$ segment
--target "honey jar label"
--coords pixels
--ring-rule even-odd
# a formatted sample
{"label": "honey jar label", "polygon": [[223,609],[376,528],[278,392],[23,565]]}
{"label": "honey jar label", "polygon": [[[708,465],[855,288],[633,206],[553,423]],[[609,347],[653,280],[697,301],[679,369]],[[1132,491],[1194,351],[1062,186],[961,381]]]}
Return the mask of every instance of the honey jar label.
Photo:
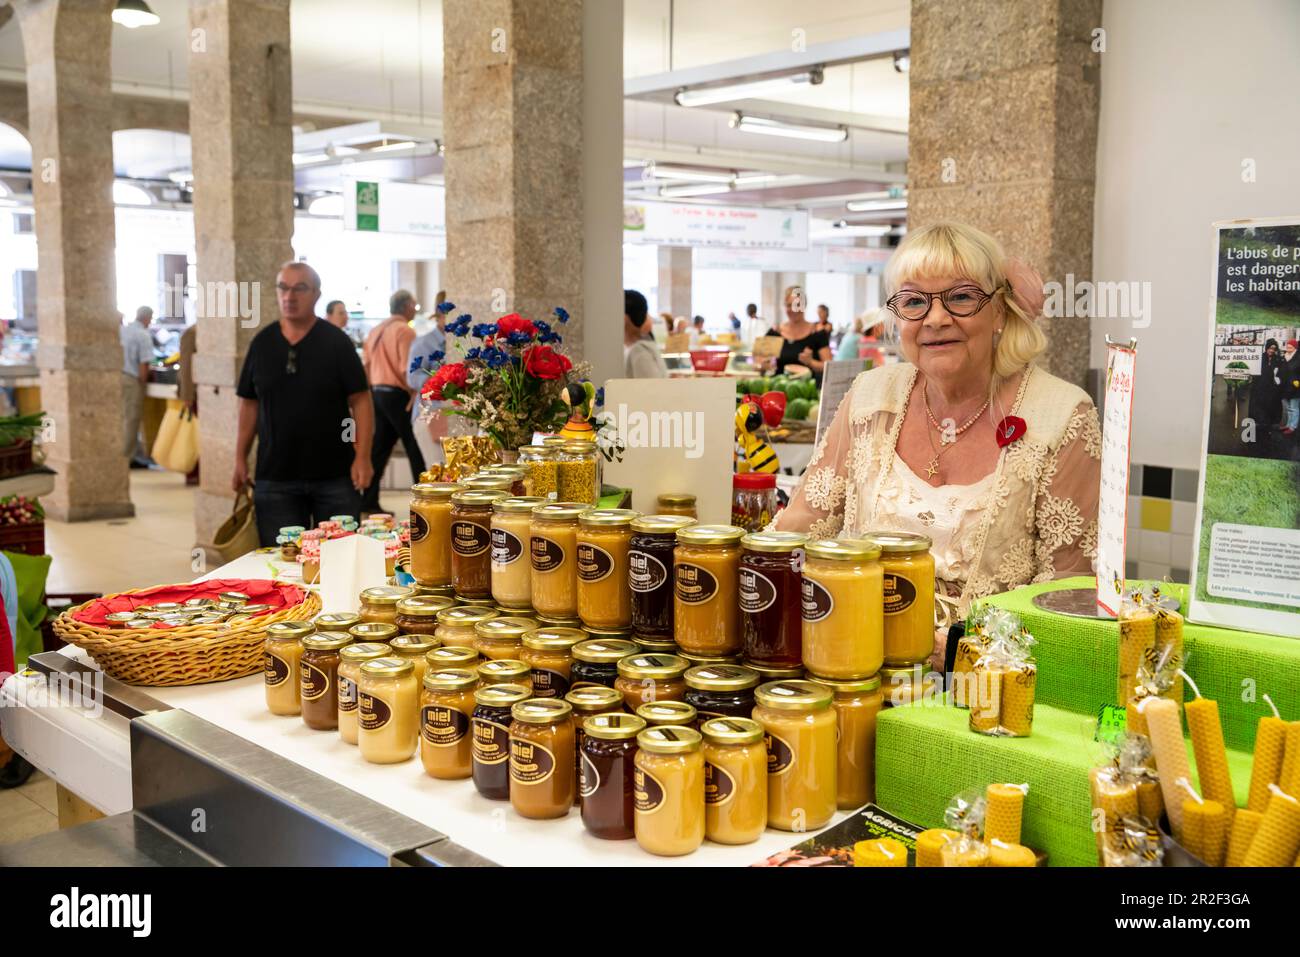
{"label": "honey jar label", "polygon": [[675,564],[675,590],[677,599],[687,604],[702,604],[710,600],[718,593],[718,579],[708,570],[700,566],[688,563]]}
{"label": "honey jar label", "polygon": [[754,570],[742,567],[739,572],[739,581],[738,596],[740,609],[745,613],[754,614],[764,611],[775,603],[777,596],[776,586],[768,577]]}
{"label": "honey jar label", "polygon": [[579,792],[581,797],[585,798],[590,796],[596,792],[600,785],[600,774],[597,768],[585,754],[581,754],[579,772]]}
{"label": "honey jar label", "polygon": [[901,613],[912,607],[916,599],[916,587],[910,580],[897,574],[885,573],[883,577],[884,614],[893,615]]}
{"label": "honey jar label", "polygon": [[464,713],[450,707],[432,705],[421,708],[421,726],[423,739],[430,745],[440,747],[454,746],[466,737],[469,731],[470,717]]}
{"label": "honey jar label", "polygon": [[639,813],[654,813],[664,804],[664,789],[661,783],[650,773],[638,766],[634,770],[634,808]]}
{"label": "honey jar label", "polygon": [[338,709],[342,712],[351,712],[357,710],[358,704],[358,688],[355,682],[343,676],[339,676],[338,685]]}
{"label": "honey jar label", "polygon": [[539,572],[549,572],[560,568],[564,562],[564,549],[557,543],[548,539],[535,536],[531,538],[530,549],[532,568]]}
{"label": "honey jar label", "polygon": [[495,565],[502,566],[514,563],[521,557],[524,551],[523,542],[516,536],[503,528],[493,528],[490,533],[491,541],[491,562]]}
{"label": "honey jar label", "polygon": [[563,697],[570,689],[569,679],[560,673],[545,669],[533,668],[531,672],[533,696],[539,698],[546,698]]}
{"label": "honey jar label", "polygon": [[382,699],[366,693],[359,693],[359,724],[361,728],[369,731],[378,730],[388,724],[392,716],[392,710],[388,703]]}
{"label": "honey jar label", "polygon": [[423,515],[415,509],[411,509],[409,514],[410,522],[410,542],[413,544],[424,540],[429,535],[429,526],[427,521]]}
{"label": "honey jar label", "polygon": [[704,766],[705,782],[705,804],[712,806],[721,806],[732,800],[735,794],[736,788],[735,782],[731,775],[722,768],[713,764],[706,762]]}
{"label": "honey jar label", "polygon": [[273,654],[266,652],[263,659],[264,665],[264,676],[265,684],[269,687],[274,687],[282,684],[289,679],[291,669],[287,662]]}
{"label": "honey jar label", "polygon": [[805,622],[818,622],[828,617],[834,611],[834,600],[830,592],[819,583],[805,576],[801,583],[801,601],[802,617]]}
{"label": "honey jar label", "polygon": [[538,784],[547,781],[554,773],[556,762],[554,754],[544,746],[530,741],[518,738],[510,738],[510,759],[509,772],[512,779],[523,784]]}
{"label": "honey jar label", "polygon": [[668,572],[664,564],[656,556],[640,551],[629,551],[629,586],[633,592],[644,593],[653,592],[664,586],[668,580]]}
{"label": "honey jar label", "polygon": [[497,765],[509,758],[509,732],[507,727],[498,723],[475,718],[472,723],[472,755],[475,762],[486,765]]}
{"label": "honey jar label", "polygon": [[590,544],[582,543],[577,545],[576,553],[578,578],[585,583],[595,583],[603,580],[611,575],[615,566],[615,559],[606,550]]}
{"label": "honey jar label", "polygon": [[765,739],[768,761],[768,775],[780,775],[789,771],[794,762],[794,753],[789,743],[773,733],[766,732]]}
{"label": "honey jar label", "polygon": [[305,661],[301,663],[300,680],[300,696],[303,701],[316,700],[324,696],[330,690],[330,682],[329,675],[310,663]]}
{"label": "honey jar label", "polygon": [[463,557],[471,557],[479,555],[489,550],[491,543],[490,535],[488,529],[481,525],[471,522],[457,521],[451,523],[451,544],[454,552]]}

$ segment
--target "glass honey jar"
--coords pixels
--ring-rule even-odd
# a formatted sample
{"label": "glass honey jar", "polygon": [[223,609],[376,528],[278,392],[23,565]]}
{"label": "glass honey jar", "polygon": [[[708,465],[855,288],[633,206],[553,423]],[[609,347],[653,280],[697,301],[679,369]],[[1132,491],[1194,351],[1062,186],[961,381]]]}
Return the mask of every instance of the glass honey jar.
{"label": "glass honey jar", "polygon": [[463,599],[487,599],[491,597],[491,520],[495,503],[509,496],[506,491],[466,488],[452,494],[450,533],[451,537],[452,583],[456,595]]}
{"label": "glass honey jar", "polygon": [[617,663],[623,658],[637,653],[639,649],[636,643],[625,639],[589,639],[574,646],[572,652],[573,661],[571,666],[570,687],[574,689],[589,685],[600,685],[613,688],[618,676]]}
{"label": "glass honey jar", "polygon": [[665,726],[646,728],[637,735],[638,752],[634,760],[634,833],[639,846],[650,853],[665,856],[679,856],[693,852],[702,844],[705,834],[705,776],[701,734],[692,728]]}
{"label": "glass honey jar", "polygon": [[509,683],[478,688],[474,694],[475,705],[471,722],[472,741],[471,756],[472,776],[476,790],[485,797],[496,800],[508,800],[510,788],[509,770],[511,711],[513,705],[529,699],[531,693],[527,688]]}
{"label": "glass honey jar", "polygon": [[678,530],[674,557],[674,637],[681,651],[704,655],[731,655],[741,651],[743,644],[739,619],[738,590],[739,561],[742,553],[740,543],[745,534],[743,529],[727,525],[694,525]]}
{"label": "glass honey jar", "polygon": [[491,597],[501,608],[529,612],[532,606],[531,591],[530,528],[532,510],[538,505],[546,503],[544,498],[527,496],[506,498],[494,503],[491,521]]}
{"label": "glass honey jar", "polygon": [[418,634],[398,635],[392,639],[389,646],[394,656],[412,661],[417,685],[422,688],[426,667],[426,657],[429,652],[440,646],[441,642],[432,635]]}
{"label": "glass honey jar", "polygon": [[684,677],[686,688],[684,700],[698,711],[700,723],[716,717],[750,718],[754,705],[754,690],[760,682],[759,674],[751,668],[728,664],[695,666],[688,669]]}
{"label": "glass honey jar", "polygon": [[917,701],[932,702],[943,694],[942,679],[939,674],[930,670],[928,665],[921,663],[908,666],[883,666],[879,674],[882,685],[883,707],[887,708],[907,705]]}
{"label": "glass honey jar", "polygon": [[935,638],[934,601],[935,585],[935,562],[930,550],[932,545],[931,539],[923,535],[899,532],[872,532],[866,538],[881,549],[880,561],[883,575],[883,625],[884,663],[891,666],[908,665],[925,661],[933,653]]}
{"label": "glass honey jar", "polygon": [[657,496],[656,514],[686,517],[697,520],[697,498],[694,494],[686,493],[664,493]]}
{"label": "glass honey jar", "polygon": [[631,593],[628,583],[628,555],[630,546],[632,521],[640,515],[631,509],[592,509],[580,515],[576,541],[577,576],[576,589],[578,616],[585,627],[610,630],[631,628]]}
{"label": "glass honey jar", "polygon": [[474,695],[478,682],[478,676],[471,670],[447,668],[429,671],[424,675],[420,703],[420,756],[426,773],[437,779],[462,779],[470,777],[472,772],[472,738],[470,724],[475,705]]}
{"label": "glass honey jar", "polygon": [[575,732],[571,706],[564,699],[553,698],[539,699],[535,698],[512,705],[510,732],[510,800],[515,812],[526,818],[542,819],[566,816],[573,805],[576,795],[575,752]]}
{"label": "glass honey jar", "polygon": [[363,622],[351,627],[348,632],[354,641],[368,643],[388,643],[400,633],[396,625],[384,622]]}
{"label": "glass honey jar", "polygon": [[464,490],[483,491],[499,491],[509,495],[514,495],[514,480],[511,476],[485,472],[480,472],[459,481]]}
{"label": "glass honey jar", "polygon": [[439,612],[456,606],[454,599],[444,597],[420,595],[414,595],[397,601],[395,623],[402,634],[435,635],[438,623],[437,616]]}
{"label": "glass honey jar", "polygon": [[539,624],[536,619],[516,616],[495,617],[474,624],[474,646],[482,657],[492,659],[519,659],[524,635],[538,628]]}
{"label": "glass honey jar", "polygon": [[305,726],[315,730],[335,730],[337,726],[337,676],[340,660],[339,651],[353,641],[347,633],[317,631],[303,636],[301,640],[303,651],[300,661],[300,694],[301,712]]}
{"label": "glass honey jar", "polygon": [[615,687],[624,697],[625,705],[629,712],[633,712],[643,704],[654,701],[683,700],[686,688],[683,675],[687,669],[687,662],[678,655],[646,653],[639,653],[620,659],[617,666],[619,675],[615,682]]}
{"label": "glass honey jar", "polygon": [[636,518],[630,525],[628,586],[630,590],[632,628],[637,638],[672,642],[674,630],[673,611],[673,557],[676,546],[676,535],[679,530],[696,523],[692,517],[652,515]]}
{"label": "glass honey jar", "polygon": [[490,465],[484,468],[481,474],[510,479],[511,483],[508,490],[512,496],[521,497],[533,497],[529,489],[529,473],[527,469],[519,465],[503,464]]}
{"label": "glass honey jar", "polygon": [[507,659],[490,659],[476,664],[475,669],[478,676],[480,688],[498,684],[514,684],[527,688],[531,694],[532,684],[531,667],[523,661]]}
{"label": "glass honey jar", "polygon": [[316,616],[312,622],[318,632],[349,632],[351,628],[361,623],[360,615],[354,613],[346,612],[338,612],[334,613],[323,613]]}
{"label": "glass honey jar", "polygon": [[444,645],[434,648],[426,653],[426,667],[435,670],[464,668],[471,669],[477,667],[480,661],[478,653],[474,648],[468,646],[454,645]]}
{"label": "glass honey jar", "polygon": [[589,507],[595,507],[599,501],[601,489],[601,455],[594,441],[577,440],[567,442],[560,448],[557,458],[557,500],[563,502],[583,503]]}
{"label": "glass honey jar", "polygon": [[371,622],[396,625],[397,605],[399,600],[413,596],[413,590],[403,586],[385,586],[366,588],[360,594],[360,606],[359,616],[362,623]]}
{"label": "glass honey jar", "polygon": [[641,718],[624,713],[607,713],[586,719],[579,751],[579,792],[582,808],[581,813],[584,826],[593,836],[603,839],[629,839],[634,836],[635,820],[634,790],[635,758],[637,751],[636,736],[647,726]]}
{"label": "glass honey jar", "polygon": [[502,616],[495,609],[478,606],[458,606],[437,612],[437,627],[434,635],[445,645],[473,646],[477,637],[476,625]]}
{"label": "glass honey jar", "polygon": [[564,698],[570,689],[573,647],[586,639],[586,634],[577,628],[547,627],[532,630],[523,636],[519,658],[532,668],[533,692],[535,698]]}
{"label": "glass honey jar", "polygon": [[[567,692],[565,700],[572,706],[575,730],[575,746],[577,753],[581,755],[585,731],[584,722],[589,718],[605,714],[623,712],[623,704],[622,695],[613,688],[595,685],[590,685]],[[580,792],[576,796],[581,799]]]}
{"label": "glass honey jar", "polygon": [[802,665],[801,575],[808,536],[801,533],[785,532],[756,532],[745,536],[741,543],[743,549],[738,578],[738,596],[745,658],[758,663],[787,668]]}
{"label": "glass honey jar", "polygon": [[451,496],[461,488],[453,483],[419,483],[412,486],[413,498],[410,507],[410,573],[417,583],[428,586],[450,585],[452,579],[450,534]]}
{"label": "glass honey jar", "polygon": [[807,831],[822,827],[834,816],[837,807],[838,785],[837,776],[836,715],[832,708],[832,691],[827,687],[805,680],[788,680],[759,685],[753,719],[763,726],[768,756],[768,826],[787,831]]}
{"label": "glass honey jar", "polygon": [[841,680],[868,677],[877,673],[883,662],[883,574],[879,563],[880,547],[869,542],[858,540],[819,540],[807,544],[802,586],[802,651],[804,668],[821,677]]}
{"label": "glass honey jar", "polygon": [[554,500],[556,496],[558,474],[557,469],[557,453],[554,449],[533,445],[520,447],[518,460],[520,467],[528,469],[528,495]]}
{"label": "glass honey jar", "polygon": [[576,550],[578,517],[591,506],[569,502],[558,502],[534,507],[530,524],[531,598],[534,611],[541,616],[549,618],[575,618],[577,614],[577,567]]}
{"label": "glass honey jar", "polygon": [[646,638],[635,636],[633,640],[642,653],[678,655],[679,650],[676,644],[671,638],[665,640]]}
{"label": "glass honey jar", "polygon": [[693,706],[683,701],[668,701],[653,701],[642,705],[636,709],[637,716],[645,720],[649,727],[671,726],[694,727],[697,722],[697,711]]}
{"label": "glass honey jar", "polygon": [[360,669],[358,713],[358,743],[361,755],[368,762],[381,764],[398,763],[408,760],[416,751],[419,737],[419,689],[415,681],[413,664],[408,660],[392,657],[383,657],[363,662]]}
{"label": "glass honey jar", "polygon": [[264,679],[267,708],[273,714],[285,716],[299,715],[301,711],[300,691],[301,679],[300,663],[303,653],[302,638],[315,632],[315,626],[311,622],[297,621],[282,621],[267,625],[263,653]]}
{"label": "glass honey jar", "polygon": [[380,643],[352,643],[341,648],[339,652],[340,660],[337,672],[337,724],[341,739],[348,744],[357,745],[360,666],[366,661],[389,656],[390,646]]}
{"label": "glass honey jar", "polygon": [[767,767],[768,759],[763,727],[751,718],[728,717],[705,720],[699,729],[704,740],[703,753],[705,764],[705,836],[716,843],[732,845],[751,843],[761,836],[767,825]]}
{"label": "glass honey jar", "polygon": [[837,681],[810,676],[807,680],[829,688],[833,694],[832,707],[836,715],[837,738],[837,807],[841,810],[855,810],[875,800],[875,758],[876,724],[883,702],[880,675],[858,680]]}

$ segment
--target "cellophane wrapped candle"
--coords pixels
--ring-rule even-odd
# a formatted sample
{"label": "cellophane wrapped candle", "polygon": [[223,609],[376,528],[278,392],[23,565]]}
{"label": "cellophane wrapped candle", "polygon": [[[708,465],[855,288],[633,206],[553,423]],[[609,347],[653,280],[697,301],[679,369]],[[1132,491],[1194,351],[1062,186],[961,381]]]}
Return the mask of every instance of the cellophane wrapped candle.
{"label": "cellophane wrapped candle", "polygon": [[988,786],[985,793],[986,803],[986,811],[984,829],[984,837],[987,842],[998,841],[1011,845],[1020,844],[1024,799],[1029,786],[1003,783],[993,783]]}
{"label": "cellophane wrapped candle", "polygon": [[1265,812],[1246,809],[1241,809],[1235,814],[1231,824],[1226,861],[1228,867],[1241,867],[1248,851],[1263,818]]}
{"label": "cellophane wrapped candle", "polygon": [[1300,851],[1300,801],[1274,785],[1267,808],[1242,863],[1247,867],[1282,867],[1292,865]]}
{"label": "cellophane wrapped candle", "polygon": [[957,831],[947,828],[933,828],[920,832],[917,837],[915,847],[915,867],[942,867],[941,850],[946,844],[960,836]]}
{"label": "cellophane wrapped candle", "polygon": [[987,845],[975,838],[963,836],[944,845],[941,851],[942,867],[980,867],[989,866],[989,851]]}
{"label": "cellophane wrapped candle", "polygon": [[981,793],[973,791],[956,795],[950,802],[944,813],[945,824],[957,835],[940,847],[940,859],[942,867],[965,867],[988,866],[989,860],[988,847],[981,838],[987,807],[986,799]]}
{"label": "cellophane wrapped candle", "polygon": [[1117,702],[1128,703],[1137,684],[1139,668],[1155,645],[1156,631],[1156,621],[1154,611],[1142,604],[1133,604],[1126,600],[1121,608],[1118,624],[1119,632]]}
{"label": "cellophane wrapped candle", "polygon": [[1218,802],[1230,818],[1235,811],[1236,807],[1217,702],[1200,696],[1185,704],[1184,709],[1192,741],[1198,779],[1202,796],[1208,801]]}
{"label": "cellophane wrapped candle", "polygon": [[1285,750],[1288,723],[1278,717],[1270,715],[1259,718],[1253,754],[1251,778],[1247,804],[1248,810],[1262,812],[1266,809],[1269,796],[1269,785],[1275,783],[1281,784],[1280,778]]}
{"label": "cellophane wrapped candle", "polygon": [[1163,867],[1163,847],[1156,827],[1140,818],[1123,818],[1109,837],[1103,867]]}
{"label": "cellophane wrapped candle", "polygon": [[1037,670],[1031,651],[1035,641],[1016,616],[1010,615],[987,624],[989,631],[984,653],[968,676],[969,702],[969,726],[972,731],[989,735],[1023,737],[1031,734]]}
{"label": "cellophane wrapped candle", "polygon": [[1182,828],[1183,791],[1176,781],[1191,778],[1182,731],[1178,704],[1167,698],[1148,698],[1142,703],[1141,710],[1147,721],[1150,739],[1168,816],[1174,837],[1181,842]]}
{"label": "cellophane wrapped candle", "polygon": [[1094,811],[1092,825],[1096,834],[1100,866],[1111,866],[1108,862],[1109,852],[1121,833],[1121,822],[1126,819],[1138,817],[1139,811],[1136,784],[1127,778],[1115,764],[1092,769],[1090,776],[1092,806]]}

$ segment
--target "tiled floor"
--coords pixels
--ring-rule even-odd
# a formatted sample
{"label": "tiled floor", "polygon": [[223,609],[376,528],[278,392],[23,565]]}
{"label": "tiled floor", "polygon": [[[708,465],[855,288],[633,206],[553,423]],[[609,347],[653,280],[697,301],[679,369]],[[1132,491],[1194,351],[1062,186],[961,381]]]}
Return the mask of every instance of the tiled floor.
{"label": "tiled floor", "polygon": [[27,783],[16,789],[0,790],[0,844],[7,844],[25,840],[58,830],[58,824],[55,782],[37,770]]}

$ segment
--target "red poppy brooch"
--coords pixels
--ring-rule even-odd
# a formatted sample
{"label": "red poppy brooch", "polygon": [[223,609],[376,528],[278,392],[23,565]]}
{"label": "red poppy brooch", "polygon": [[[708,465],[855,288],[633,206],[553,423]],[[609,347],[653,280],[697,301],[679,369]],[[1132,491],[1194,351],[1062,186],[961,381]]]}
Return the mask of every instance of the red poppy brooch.
{"label": "red poppy brooch", "polygon": [[999,447],[1005,447],[1020,439],[1025,435],[1027,428],[1025,420],[1017,416],[1007,416],[996,425],[996,440]]}

